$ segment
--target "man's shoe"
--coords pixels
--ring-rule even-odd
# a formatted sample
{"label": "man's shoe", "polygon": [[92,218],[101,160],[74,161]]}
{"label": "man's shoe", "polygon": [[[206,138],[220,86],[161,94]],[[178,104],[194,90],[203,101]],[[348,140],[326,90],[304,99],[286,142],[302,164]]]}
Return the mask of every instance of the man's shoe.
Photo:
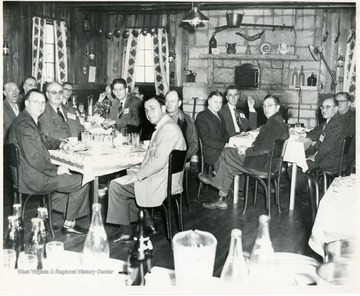
{"label": "man's shoe", "polygon": [[108,238],[109,243],[122,243],[129,242],[133,241],[133,239],[132,235],[124,234],[119,231],[121,230],[119,230],[110,236]]}
{"label": "man's shoe", "polygon": [[83,228],[75,224],[74,226],[70,227],[65,226],[63,225],[61,229],[61,231],[63,234],[70,235],[86,235],[88,233],[88,229]]}
{"label": "man's shoe", "polygon": [[228,205],[226,201],[226,197],[221,197],[216,200],[216,201],[208,203],[203,203],[202,206],[203,208],[208,209],[215,209],[226,210],[228,209]]}
{"label": "man's shoe", "polygon": [[210,184],[212,180],[211,179],[211,178],[206,175],[202,173],[199,173],[198,176],[199,180],[203,183],[206,184]]}
{"label": "man's shoe", "polygon": [[151,236],[157,234],[159,231],[157,226],[155,223],[149,226],[145,227],[145,234],[149,236]]}

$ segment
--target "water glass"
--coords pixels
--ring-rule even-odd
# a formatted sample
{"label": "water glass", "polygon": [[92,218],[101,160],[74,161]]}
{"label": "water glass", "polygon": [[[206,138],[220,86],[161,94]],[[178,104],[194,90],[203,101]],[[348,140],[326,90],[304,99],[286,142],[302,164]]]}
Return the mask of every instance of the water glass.
{"label": "water glass", "polygon": [[324,249],[325,253],[324,262],[333,262],[331,261],[343,262],[348,263],[354,260],[355,250],[355,241],[349,240],[336,240],[338,241],[333,241],[326,244],[325,245]]}
{"label": "water glass", "polygon": [[38,261],[37,256],[33,254],[29,254],[24,252],[22,252],[19,254],[18,261],[18,269],[28,270],[29,269],[37,269]]}
{"label": "water glass", "polygon": [[12,249],[3,249],[3,254],[2,258],[3,266],[4,269],[15,269],[16,257],[16,251]]}
{"label": "water glass", "polygon": [[47,267],[51,268],[55,268],[60,266],[62,263],[64,256],[64,243],[59,241],[51,241],[46,244],[46,253],[47,257],[46,261]]}
{"label": "water glass", "polygon": [[323,285],[327,286],[336,285],[348,285],[354,283],[355,277],[355,264],[351,264],[342,262],[335,262],[331,262],[325,263],[317,267],[316,271],[318,276],[317,281],[317,285]]}
{"label": "water glass", "polygon": [[131,134],[132,138],[131,140],[132,146],[136,147],[140,146],[139,145],[140,138],[139,133],[135,133]]}

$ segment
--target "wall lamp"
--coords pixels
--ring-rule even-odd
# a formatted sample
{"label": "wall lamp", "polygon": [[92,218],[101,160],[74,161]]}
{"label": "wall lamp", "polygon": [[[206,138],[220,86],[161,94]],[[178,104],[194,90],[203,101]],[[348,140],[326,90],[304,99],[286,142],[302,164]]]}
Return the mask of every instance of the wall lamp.
{"label": "wall lamp", "polygon": [[91,47],[89,51],[87,50],[86,49],[84,53],[85,57],[89,57],[89,61],[90,59],[91,61],[95,59],[95,55],[92,48]]}
{"label": "wall lamp", "polygon": [[191,25],[191,26],[195,28],[196,27],[200,24],[202,23],[209,22],[209,18],[207,17],[199,11],[197,4],[192,3],[192,9],[190,13],[182,20],[183,23],[187,23]]}
{"label": "wall lamp", "polygon": [[10,52],[8,44],[6,40],[7,40],[5,36],[3,40],[3,54],[4,56],[8,56],[9,54],[9,50]]}

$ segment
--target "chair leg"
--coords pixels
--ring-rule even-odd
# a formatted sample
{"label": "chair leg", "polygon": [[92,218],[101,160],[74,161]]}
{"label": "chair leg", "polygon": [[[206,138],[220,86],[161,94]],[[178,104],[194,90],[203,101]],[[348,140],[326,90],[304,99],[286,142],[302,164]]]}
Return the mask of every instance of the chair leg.
{"label": "chair leg", "polygon": [[53,238],[55,238],[55,236],[53,228],[52,213],[52,195],[50,194],[48,194],[46,195],[47,201],[48,217],[50,230]]}
{"label": "chair leg", "polygon": [[198,199],[200,197],[200,193],[202,189],[203,185],[203,184],[200,180],[199,182],[198,191],[197,195]]}
{"label": "chair leg", "polygon": [[[28,195],[25,199],[22,206],[22,217],[24,221],[25,215],[25,211],[26,205],[28,201],[32,195]],[[20,200],[22,200],[22,196],[21,195]]]}
{"label": "chair leg", "polygon": [[183,191],[185,196],[185,200],[187,204],[189,212],[191,212],[191,206],[189,197],[188,188],[188,170],[185,170],[184,173],[185,174],[184,179],[184,189]]}
{"label": "chair leg", "polygon": [[257,196],[258,183],[258,180],[255,180],[255,185],[254,198],[253,205],[255,208]]}
{"label": "chair leg", "polygon": [[245,194],[245,200],[244,209],[242,214],[245,215],[245,213],[247,209],[248,197],[249,185],[249,181],[250,177],[248,176],[246,176]]}
{"label": "chair leg", "polygon": [[182,231],[184,230],[183,221],[183,206],[182,197],[180,194],[179,201],[177,199],[176,202],[177,210],[178,214],[178,218],[179,230]]}
{"label": "chair leg", "polygon": [[279,180],[274,179],[276,194],[276,202],[278,209],[278,213],[281,213],[280,198],[280,178],[277,179]]}

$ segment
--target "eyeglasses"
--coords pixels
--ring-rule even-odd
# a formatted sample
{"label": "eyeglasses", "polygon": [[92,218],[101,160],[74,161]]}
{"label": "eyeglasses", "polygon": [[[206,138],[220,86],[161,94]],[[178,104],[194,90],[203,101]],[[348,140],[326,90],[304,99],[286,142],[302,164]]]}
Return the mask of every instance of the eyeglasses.
{"label": "eyeglasses", "polygon": [[320,106],[320,109],[323,110],[324,110],[324,109],[328,111],[329,110],[331,110],[329,109],[336,106],[331,106],[327,105],[325,106]]}
{"label": "eyeglasses", "polygon": [[72,92],[73,90],[74,89],[64,88],[62,89],[65,91],[67,91]]}
{"label": "eyeglasses", "polygon": [[118,91],[122,91],[126,89],[124,88],[114,88],[114,91],[117,92]]}
{"label": "eyeglasses", "polygon": [[135,96],[140,94],[141,93],[135,92],[133,92],[132,95]]}
{"label": "eyeglasses", "polygon": [[44,106],[45,106],[45,102],[43,101],[41,102],[37,100],[29,100],[30,103],[33,103],[37,105]]}
{"label": "eyeglasses", "polygon": [[336,101],[340,104],[345,104],[343,103],[348,102],[348,100],[338,100]]}
{"label": "eyeglasses", "polygon": [[17,93],[21,91],[18,89],[13,89],[9,88],[11,89],[7,89],[8,92],[13,93],[15,93],[13,92]]}
{"label": "eyeglasses", "polygon": [[26,83],[27,86],[31,88],[37,87],[37,86],[36,82],[35,84],[30,83]]}
{"label": "eyeglasses", "polygon": [[268,108],[272,106],[276,106],[276,104],[271,104],[267,105],[262,105],[263,110],[264,109]]}
{"label": "eyeglasses", "polygon": [[55,95],[59,94],[57,95],[63,95],[64,91],[63,93],[63,90],[58,91],[52,90],[54,91],[46,91],[49,93],[55,96]]}

